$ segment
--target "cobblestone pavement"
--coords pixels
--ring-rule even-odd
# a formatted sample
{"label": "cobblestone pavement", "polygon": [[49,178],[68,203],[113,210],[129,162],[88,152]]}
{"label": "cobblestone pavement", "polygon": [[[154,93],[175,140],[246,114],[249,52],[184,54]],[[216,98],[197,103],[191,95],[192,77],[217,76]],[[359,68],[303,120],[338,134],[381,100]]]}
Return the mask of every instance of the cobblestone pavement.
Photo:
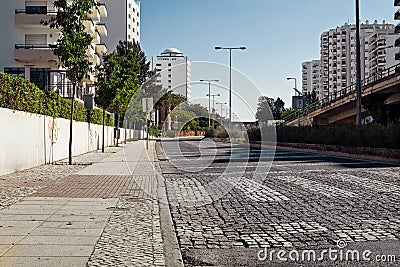
{"label": "cobblestone pavement", "polygon": [[59,161],[52,165],[45,165],[11,174],[0,176],[0,210],[20,201],[24,198],[46,187],[54,182],[78,171],[83,169],[92,163],[97,162],[109,156],[119,150],[121,148],[116,148],[106,148],[107,153],[93,152],[78,156],[73,159],[75,165],[68,165],[66,160]]}
{"label": "cobblestone pavement", "polygon": [[[101,237],[97,244],[91,257],[87,265],[91,267],[98,266],[153,266],[160,267],[165,266],[163,243],[161,231],[159,205],[157,195],[157,174],[151,161],[155,158],[154,146],[151,145],[149,153],[141,150],[142,155],[139,155],[139,160],[132,172],[133,176],[127,176],[135,185],[130,188],[125,187],[125,192],[119,195],[119,201],[107,224]],[[128,153],[126,161],[132,161]]]}
{"label": "cobblestone pavement", "polygon": [[[347,244],[373,244],[367,242],[393,242],[400,259],[400,168],[393,165],[361,160],[287,151],[277,151],[274,161],[269,172],[255,173],[256,167],[261,164],[268,170],[273,150],[262,154],[260,148],[252,148],[249,155],[235,152],[234,164],[227,168],[227,163],[240,145],[235,146],[232,150],[225,144],[217,144],[217,153],[211,164],[199,172],[190,172],[190,163],[185,170],[173,170],[174,160],[179,160],[179,150],[166,150],[164,155],[159,154],[159,158],[169,158],[162,165],[172,215],[179,243],[187,266],[257,266],[257,256],[253,249],[271,248],[303,249],[337,247],[338,240]],[[179,148],[186,158],[211,157],[214,155],[198,152],[199,141],[180,141]],[[227,253],[234,258],[247,250],[255,262],[249,265],[247,260],[236,259],[225,265],[223,260]],[[212,254],[213,260],[208,261],[204,254]],[[234,170],[245,167],[245,172],[239,173]],[[226,251],[240,251],[233,254]]]}

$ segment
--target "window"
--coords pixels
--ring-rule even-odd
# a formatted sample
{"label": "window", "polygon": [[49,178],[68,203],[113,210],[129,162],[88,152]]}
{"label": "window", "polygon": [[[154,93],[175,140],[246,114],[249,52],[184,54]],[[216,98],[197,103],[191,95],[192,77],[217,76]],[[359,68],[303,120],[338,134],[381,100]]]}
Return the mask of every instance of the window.
{"label": "window", "polygon": [[26,14],[46,14],[47,12],[47,6],[26,6]]}
{"label": "window", "polygon": [[162,64],[161,63],[157,63],[156,66],[162,66]]}
{"label": "window", "polygon": [[129,10],[131,8],[131,4],[129,4]]}
{"label": "window", "polygon": [[4,72],[13,76],[14,77],[25,77],[25,69],[23,68],[4,68]]}
{"label": "window", "polygon": [[49,74],[50,68],[31,68],[30,71],[30,81],[35,84],[41,89],[44,90],[48,84],[49,82]]}
{"label": "window", "polygon": [[168,77],[171,78],[172,76],[173,75],[169,74]]}
{"label": "window", "polygon": [[173,81],[169,80],[168,79],[168,83],[171,83]]}
{"label": "window", "polygon": [[30,45],[47,45],[47,35],[45,34],[26,34],[25,37],[25,44]]}
{"label": "window", "polygon": [[168,66],[171,66],[173,64],[169,63],[168,62]]}
{"label": "window", "polygon": [[128,35],[128,39],[131,39],[131,35]]}
{"label": "window", "polygon": [[128,23],[128,28],[131,29],[131,25],[129,24]]}
{"label": "window", "polygon": [[131,18],[131,14],[128,14],[128,18],[130,19]]}

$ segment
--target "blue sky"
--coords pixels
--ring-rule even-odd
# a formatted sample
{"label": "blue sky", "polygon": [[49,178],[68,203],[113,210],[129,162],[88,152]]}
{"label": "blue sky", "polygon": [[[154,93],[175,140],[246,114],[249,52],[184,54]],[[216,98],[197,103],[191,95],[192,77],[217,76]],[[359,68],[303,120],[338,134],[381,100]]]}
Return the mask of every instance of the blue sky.
{"label": "blue sky", "polygon": [[[292,93],[293,81],[287,81],[286,77],[297,77],[299,88],[301,84],[301,62],[319,58],[319,39],[322,32],[348,22],[355,23],[355,0],[250,0],[246,1],[240,0],[141,0],[141,45],[149,60],[162,52],[165,48],[172,47],[178,48],[193,61],[210,61],[229,65],[229,58],[228,51],[217,51],[213,49],[215,45],[228,46],[247,46],[247,51],[234,51],[233,60],[234,67],[245,74],[259,87],[261,94],[276,98],[281,97],[285,102],[287,107],[291,105],[290,100]],[[393,5],[393,0],[361,0],[361,19],[364,20],[394,23],[393,16],[396,9]],[[191,93],[195,96],[206,94],[206,89],[202,90],[194,87]],[[254,94],[255,104],[258,97],[257,93],[251,92],[250,99]],[[226,77],[209,77],[223,80]],[[243,119],[249,119],[250,115]]]}

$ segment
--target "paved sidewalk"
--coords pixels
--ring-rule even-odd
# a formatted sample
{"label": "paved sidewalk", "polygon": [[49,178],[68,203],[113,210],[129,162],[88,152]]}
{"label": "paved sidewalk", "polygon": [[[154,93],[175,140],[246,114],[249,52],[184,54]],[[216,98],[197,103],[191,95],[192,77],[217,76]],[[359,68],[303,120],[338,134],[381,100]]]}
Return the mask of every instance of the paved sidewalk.
{"label": "paved sidewalk", "polygon": [[[153,143],[147,153],[143,141],[128,143],[121,151],[72,175],[67,176],[48,185],[30,197],[25,198],[22,202],[10,206],[0,211],[0,266],[137,266],[166,266],[161,224],[161,220],[165,215],[165,205],[160,205],[159,196],[165,196],[162,181],[154,168],[155,154]],[[181,264],[178,258],[175,267]]]}

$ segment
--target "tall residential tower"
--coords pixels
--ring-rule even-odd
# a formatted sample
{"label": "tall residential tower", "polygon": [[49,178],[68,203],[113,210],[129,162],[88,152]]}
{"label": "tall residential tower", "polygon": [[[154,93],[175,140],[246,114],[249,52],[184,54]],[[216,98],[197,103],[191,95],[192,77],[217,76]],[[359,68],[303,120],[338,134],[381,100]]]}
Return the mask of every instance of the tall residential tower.
{"label": "tall residential tower", "polygon": [[175,48],[168,48],[162,52],[160,56],[155,59],[153,57],[153,67],[159,76],[157,79],[157,83],[167,90],[171,90],[175,93],[179,94],[185,97],[190,103],[191,97],[191,63],[187,56],[184,56],[182,52]]}

